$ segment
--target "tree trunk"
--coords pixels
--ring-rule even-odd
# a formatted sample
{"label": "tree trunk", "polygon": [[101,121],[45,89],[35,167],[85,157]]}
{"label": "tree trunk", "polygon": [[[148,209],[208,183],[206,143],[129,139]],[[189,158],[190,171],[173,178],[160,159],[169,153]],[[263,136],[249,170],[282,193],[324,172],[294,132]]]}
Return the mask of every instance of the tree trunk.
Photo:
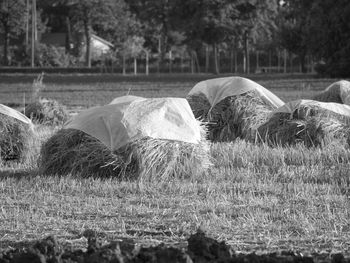
{"label": "tree trunk", "polygon": [[122,74],[125,75],[126,75],[126,61],[125,54],[123,54],[123,65]]}
{"label": "tree trunk", "polygon": [[200,72],[200,68],[198,58],[197,53],[194,49],[191,53],[192,53],[193,61],[193,63],[194,73],[196,70],[197,67],[197,72]]}
{"label": "tree trunk", "polygon": [[66,41],[65,45],[66,43],[65,49],[66,47],[66,53],[70,54],[71,47],[70,43],[71,45],[71,26],[69,17],[67,15],[66,20]]}
{"label": "tree trunk", "polygon": [[209,45],[206,44],[205,47],[206,47],[206,51],[205,64],[205,73],[208,73],[209,71]]}
{"label": "tree trunk", "polygon": [[233,73],[233,54],[234,52],[232,48],[230,51],[230,72]]}
{"label": "tree trunk", "polygon": [[217,48],[217,44],[215,43],[213,44],[214,58],[214,74],[219,74],[219,70],[218,59]]}
{"label": "tree trunk", "polygon": [[34,67],[35,65],[35,51],[36,33],[36,0],[33,0],[32,3],[32,24],[31,47],[31,67]]}
{"label": "tree trunk", "polygon": [[149,52],[148,51],[144,51],[146,52],[146,63],[145,74],[148,75],[149,75]]}
{"label": "tree trunk", "polygon": [[247,29],[244,33],[244,73],[248,74],[249,72],[249,56],[248,39],[248,33]]}
{"label": "tree trunk", "polygon": [[300,64],[302,74],[303,73],[307,73],[306,62],[306,55],[307,54],[303,53],[299,55],[300,59]]}
{"label": "tree trunk", "polygon": [[26,52],[28,51],[29,47],[29,13],[30,15],[29,8],[29,0],[26,0],[26,8],[25,29],[26,30],[25,35],[25,46]]}
{"label": "tree trunk", "polygon": [[84,30],[86,46],[85,60],[86,66],[90,68],[91,66],[91,37],[90,26],[89,19],[84,19]]}
{"label": "tree trunk", "polygon": [[135,56],[134,61],[134,75],[137,75],[137,59]]}
{"label": "tree trunk", "polygon": [[157,72],[159,75],[160,71],[160,66],[162,58],[161,57],[161,36],[159,36],[158,43],[158,55],[157,68]]}
{"label": "tree trunk", "polygon": [[238,64],[237,55],[237,51],[235,48],[234,53],[234,62],[235,68],[234,69],[234,73],[238,72]]}
{"label": "tree trunk", "polygon": [[172,73],[172,52],[170,49],[169,54],[169,73]]}
{"label": "tree trunk", "polygon": [[4,65],[7,66],[9,65],[8,54],[9,41],[10,35],[8,31],[9,31],[7,26],[6,28],[5,26],[5,29],[4,38],[5,36],[4,43],[3,51],[4,57],[3,56],[4,61]]}
{"label": "tree trunk", "polygon": [[284,49],[284,73],[287,73],[287,51],[288,50]]}

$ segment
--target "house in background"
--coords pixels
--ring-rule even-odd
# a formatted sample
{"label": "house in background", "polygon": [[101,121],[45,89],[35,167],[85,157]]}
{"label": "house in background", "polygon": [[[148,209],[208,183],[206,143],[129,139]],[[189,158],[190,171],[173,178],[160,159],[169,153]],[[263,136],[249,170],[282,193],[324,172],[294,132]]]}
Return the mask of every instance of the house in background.
{"label": "house in background", "polygon": [[[66,33],[42,33],[40,42],[47,45],[51,45],[56,47],[56,48],[68,50],[73,50],[80,47],[84,55],[86,48],[84,38],[82,34],[76,36],[71,39],[73,40],[68,43],[68,37]],[[92,58],[97,59],[103,55],[111,51],[114,46],[112,43],[94,34],[91,34],[91,52]]]}

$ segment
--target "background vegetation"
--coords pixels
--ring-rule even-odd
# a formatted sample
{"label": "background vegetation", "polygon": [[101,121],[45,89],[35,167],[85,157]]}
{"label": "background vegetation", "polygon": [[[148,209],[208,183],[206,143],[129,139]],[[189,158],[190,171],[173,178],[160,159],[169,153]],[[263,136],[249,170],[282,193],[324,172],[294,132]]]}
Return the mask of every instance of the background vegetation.
{"label": "background vegetation", "polygon": [[[0,4],[1,64],[5,66],[30,66],[51,67],[103,67],[106,71],[121,72],[153,72],[246,72],[309,72],[315,70],[321,74],[329,76],[349,76],[349,27],[350,3],[345,0],[244,0],[203,0],[199,1],[191,0],[67,0],[1,0]],[[114,46],[109,53],[97,58],[92,55],[90,41],[93,33],[111,42]],[[65,47],[55,45],[45,46],[39,37],[44,33],[66,33]]]}

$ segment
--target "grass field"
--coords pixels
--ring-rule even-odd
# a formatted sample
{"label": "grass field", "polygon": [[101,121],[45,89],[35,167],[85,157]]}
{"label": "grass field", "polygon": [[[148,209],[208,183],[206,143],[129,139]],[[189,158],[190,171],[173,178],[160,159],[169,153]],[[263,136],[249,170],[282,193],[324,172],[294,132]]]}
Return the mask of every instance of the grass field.
{"label": "grass field", "polygon": [[[205,229],[210,236],[225,241],[238,251],[262,251],[291,250],[331,253],[341,251],[350,256],[350,151],[342,145],[330,145],[325,148],[308,149],[302,146],[286,148],[273,148],[239,141],[235,143],[219,143],[210,145],[213,164],[207,174],[186,180],[175,178],[167,182],[120,181],[113,179],[80,178],[69,175],[63,177],[42,175],[38,173],[35,159],[27,166],[14,165],[0,167],[0,248],[15,247],[49,235],[55,235],[62,241],[81,247],[86,240],[81,238],[86,229],[93,229],[108,239],[132,238],[141,243],[156,244],[163,242],[170,244],[182,244],[190,234],[195,232],[198,227]],[[75,76],[69,85],[63,76],[51,81],[48,77],[42,92],[43,97],[56,99],[69,106],[72,111],[96,105],[106,104],[115,97],[127,94],[149,97],[175,96],[184,97],[194,84],[205,76],[194,78],[148,79],[107,81],[97,75],[88,82],[81,76]],[[273,76],[254,80],[272,91],[285,101],[301,98],[309,98],[336,80]],[[30,97],[33,80],[25,76],[0,78],[0,102],[20,109]],[[39,128],[42,142],[53,133],[53,128]]]}

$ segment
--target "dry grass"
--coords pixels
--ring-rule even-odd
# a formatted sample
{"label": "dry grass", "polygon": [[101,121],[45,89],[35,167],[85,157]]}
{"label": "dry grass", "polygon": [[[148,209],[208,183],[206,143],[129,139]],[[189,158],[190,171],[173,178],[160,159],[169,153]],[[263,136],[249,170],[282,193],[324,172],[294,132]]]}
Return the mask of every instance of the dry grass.
{"label": "dry grass", "polygon": [[60,175],[77,174],[86,177],[113,177],[121,179],[128,179],[153,180],[154,177],[160,180],[168,180],[172,178],[184,178],[194,176],[203,172],[207,169],[210,162],[208,154],[208,146],[205,138],[205,132],[203,131],[202,141],[199,145],[183,142],[146,138],[135,141],[113,152],[101,142],[97,139],[81,131],[73,129],[64,129],[59,131],[44,144],[41,151],[41,158],[40,165],[42,174],[56,174]]}
{"label": "dry grass", "polygon": [[53,234],[57,235],[60,241],[68,242],[78,247],[85,241],[80,238],[86,229],[93,229],[110,240],[128,238],[134,239],[140,244],[181,243],[201,225],[211,236],[228,242],[235,250],[244,251],[261,250],[265,251],[286,250],[296,250],[302,252],[317,252],[332,253],[339,251],[350,253],[348,241],[350,237],[349,210],[349,174],[350,152],[340,145],[327,146],[327,149],[308,149],[303,146],[280,148],[271,148],[265,145],[258,145],[238,140],[234,143],[215,143],[210,147],[214,163],[209,172],[210,176],[166,181],[159,181],[156,177],[149,181],[120,181],[115,178],[83,178],[75,176],[43,176],[36,174],[22,176],[12,175],[2,176],[0,187],[2,224],[0,228],[0,243],[1,247],[16,246],[18,240],[27,241]]}
{"label": "dry grass", "polygon": [[192,95],[188,99],[190,105],[193,110],[195,117],[200,119],[208,123],[208,137],[211,141],[216,142],[234,141],[236,138],[251,140],[255,140],[257,127],[266,121],[273,108],[265,103],[255,91],[250,91],[243,94],[227,97],[221,101],[212,108],[211,107],[206,97],[201,94]]}
{"label": "dry grass", "polygon": [[323,146],[327,144],[332,143],[336,140],[346,144],[350,139],[350,117],[345,116],[328,111],[316,105],[304,105],[290,114],[277,112],[272,115],[269,120],[258,128],[259,140],[263,141],[273,146],[279,145],[283,146],[290,145],[294,145],[300,143],[304,144],[306,147]]}

